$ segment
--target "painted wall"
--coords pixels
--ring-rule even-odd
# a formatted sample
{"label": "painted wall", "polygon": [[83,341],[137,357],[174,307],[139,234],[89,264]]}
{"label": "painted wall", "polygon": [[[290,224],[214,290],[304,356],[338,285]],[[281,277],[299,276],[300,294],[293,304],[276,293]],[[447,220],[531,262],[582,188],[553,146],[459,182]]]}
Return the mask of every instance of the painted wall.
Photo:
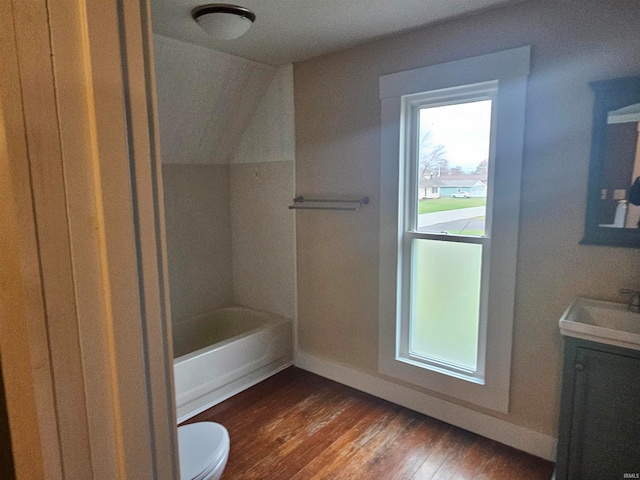
{"label": "painted wall", "polygon": [[276,71],[275,67],[248,60],[155,34],[154,39],[154,56],[156,75],[159,121],[162,158],[163,163],[204,163],[229,164],[240,143],[243,134],[254,115]]}
{"label": "painted wall", "polygon": [[233,281],[234,303],[282,315],[288,318],[295,318],[296,267],[295,260],[295,213],[287,208],[292,202],[294,181],[294,164],[290,161],[230,165],[232,237]]}
{"label": "painted wall", "polygon": [[229,165],[181,164],[164,164],[162,170],[164,193],[170,296],[173,322],[225,307],[233,303],[231,247],[231,227],[229,173]]}
{"label": "painted wall", "polygon": [[289,65],[278,69],[261,102],[251,123],[245,132],[230,169],[234,301],[245,306],[280,314],[289,318],[295,318],[296,271],[295,256],[295,214],[287,208],[294,195],[294,166],[295,150],[293,80],[293,67]]}
{"label": "painted wall", "polygon": [[255,163],[288,161],[293,163],[295,155],[294,112],[293,77],[293,65],[286,65],[278,68],[258,106],[252,119],[244,133],[232,163]]}
{"label": "painted wall", "polygon": [[299,350],[377,376],[379,197],[380,103],[378,97],[378,77],[386,74],[531,44],[532,48],[531,73],[528,92],[513,353],[510,413],[506,415],[484,412],[544,434],[555,435],[558,416],[562,345],[557,325],[560,315],[576,295],[618,300],[619,287],[640,288],[640,253],[636,250],[578,245],[583,233],[593,97],[587,82],[640,73],[640,9],[636,0],[566,0],[534,0],[500,8],[407,33],[295,65],[296,153],[296,193],[306,195],[369,195],[372,203],[354,215],[337,212],[308,212],[297,216]]}

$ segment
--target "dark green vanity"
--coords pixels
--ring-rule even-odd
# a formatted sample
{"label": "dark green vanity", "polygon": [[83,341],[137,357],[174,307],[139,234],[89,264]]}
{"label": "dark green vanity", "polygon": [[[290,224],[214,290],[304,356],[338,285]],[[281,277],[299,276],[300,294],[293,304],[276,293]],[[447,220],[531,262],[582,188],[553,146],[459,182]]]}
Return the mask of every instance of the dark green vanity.
{"label": "dark green vanity", "polygon": [[[576,338],[564,329],[565,342],[564,365],[556,472],[556,480],[612,480],[630,478],[640,478],[640,351],[588,340],[589,335],[579,332]],[[622,340],[635,338],[635,333],[623,332]],[[593,315],[594,319],[581,321],[597,324],[600,320]],[[586,308],[582,315],[594,314]],[[575,303],[562,318],[568,316]],[[640,314],[636,316],[640,326]],[[595,325],[602,329],[603,325]]]}
{"label": "dark green vanity", "polygon": [[640,352],[566,337],[559,439],[556,472],[556,480],[599,480],[633,478],[640,478]]}

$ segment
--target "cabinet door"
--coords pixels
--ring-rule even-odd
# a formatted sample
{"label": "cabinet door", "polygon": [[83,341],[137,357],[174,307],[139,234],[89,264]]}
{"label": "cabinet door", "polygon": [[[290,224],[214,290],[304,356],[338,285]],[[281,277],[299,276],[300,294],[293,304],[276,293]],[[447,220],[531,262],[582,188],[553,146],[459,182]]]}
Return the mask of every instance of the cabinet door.
{"label": "cabinet door", "polygon": [[640,471],[640,359],[582,348],[578,348],[576,358],[576,377],[574,401],[574,414],[571,431],[569,473],[569,479],[598,480],[636,478]]}

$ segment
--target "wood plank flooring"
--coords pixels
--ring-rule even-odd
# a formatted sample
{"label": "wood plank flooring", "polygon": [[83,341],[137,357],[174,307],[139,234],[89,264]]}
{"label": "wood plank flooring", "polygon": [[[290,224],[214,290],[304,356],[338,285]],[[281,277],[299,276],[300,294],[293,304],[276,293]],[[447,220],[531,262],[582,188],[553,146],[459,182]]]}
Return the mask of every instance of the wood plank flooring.
{"label": "wood plank flooring", "polygon": [[437,480],[550,480],[553,470],[553,463],[532,456],[420,414],[368,395],[297,368],[290,368],[185,422],[212,421],[225,425],[231,437],[231,452],[222,480],[284,480],[323,479],[386,480],[390,479]]}

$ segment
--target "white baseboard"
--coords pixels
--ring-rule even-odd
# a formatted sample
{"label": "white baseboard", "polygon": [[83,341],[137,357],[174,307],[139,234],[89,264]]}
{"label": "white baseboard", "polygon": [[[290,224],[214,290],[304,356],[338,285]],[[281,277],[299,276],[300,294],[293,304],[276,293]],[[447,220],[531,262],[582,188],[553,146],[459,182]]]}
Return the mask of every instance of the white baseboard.
{"label": "white baseboard", "polygon": [[296,366],[329,379],[402,406],[512,447],[551,461],[555,461],[557,439],[552,437],[474,410],[434,397],[329,360],[297,350],[294,362]]}

